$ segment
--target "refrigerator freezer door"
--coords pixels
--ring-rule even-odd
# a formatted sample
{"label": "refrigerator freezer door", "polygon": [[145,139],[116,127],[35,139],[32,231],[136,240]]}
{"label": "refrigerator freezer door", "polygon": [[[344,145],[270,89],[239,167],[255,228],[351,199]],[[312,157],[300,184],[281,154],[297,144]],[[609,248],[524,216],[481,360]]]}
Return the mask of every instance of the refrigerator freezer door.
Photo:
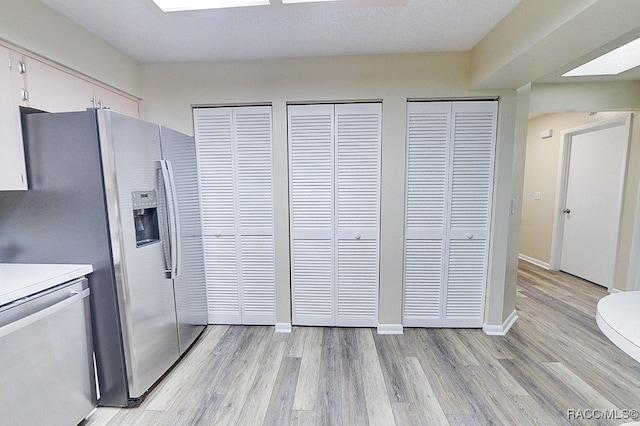
{"label": "refrigerator freezer door", "polygon": [[207,312],[206,289],[200,206],[196,150],[194,138],[161,126],[161,142],[163,159],[171,162],[178,202],[179,220],[178,226],[180,235],[181,273],[174,279],[179,341],[181,354],[187,349],[199,334],[207,323],[208,318]]}
{"label": "refrigerator freezer door", "polygon": [[179,351],[176,328],[176,315],[172,280],[165,277],[163,242],[136,247],[136,226],[131,193],[137,191],[164,190],[157,187],[158,175],[157,161],[161,159],[159,131],[158,126],[129,117],[99,109],[98,118],[108,212],[124,348],[130,399],[134,402],[146,392],[179,357]]}

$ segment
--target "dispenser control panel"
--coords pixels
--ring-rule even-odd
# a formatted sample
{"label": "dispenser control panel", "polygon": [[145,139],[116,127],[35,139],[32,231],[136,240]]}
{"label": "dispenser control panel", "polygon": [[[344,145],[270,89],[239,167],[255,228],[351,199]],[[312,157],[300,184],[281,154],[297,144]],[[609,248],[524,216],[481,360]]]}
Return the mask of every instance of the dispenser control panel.
{"label": "dispenser control panel", "polygon": [[152,208],[157,208],[157,199],[155,189],[150,191],[132,191],[132,209],[137,210]]}

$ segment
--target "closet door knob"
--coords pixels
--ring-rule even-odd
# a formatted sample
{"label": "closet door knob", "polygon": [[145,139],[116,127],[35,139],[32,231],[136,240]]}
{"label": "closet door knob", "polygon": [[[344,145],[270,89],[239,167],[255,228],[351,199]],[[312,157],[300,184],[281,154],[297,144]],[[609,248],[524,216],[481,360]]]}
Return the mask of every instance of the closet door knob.
{"label": "closet door knob", "polygon": [[466,233],[465,236],[467,239],[471,239],[473,238],[473,234],[471,233]]}
{"label": "closet door knob", "polygon": [[359,234],[355,234],[354,237],[357,241],[358,240],[361,238],[361,235]]}

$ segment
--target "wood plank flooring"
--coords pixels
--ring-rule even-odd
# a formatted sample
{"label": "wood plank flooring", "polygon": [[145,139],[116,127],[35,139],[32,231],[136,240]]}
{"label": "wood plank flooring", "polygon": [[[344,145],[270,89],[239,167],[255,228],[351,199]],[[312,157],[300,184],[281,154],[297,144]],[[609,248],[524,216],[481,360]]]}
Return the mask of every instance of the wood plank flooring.
{"label": "wood plank flooring", "polygon": [[594,319],[597,300],[606,295],[605,289],[562,273],[549,272],[522,261],[520,266],[517,299],[518,320],[506,337],[487,336],[479,329],[405,329],[404,335],[379,335],[372,329],[298,327],[290,334],[275,334],[273,327],[211,325],[186,356],[151,391],[140,407],[123,409],[100,407],[83,424],[87,426],[102,425],[494,425],[620,425],[640,409],[640,365],[608,341],[598,328]]}

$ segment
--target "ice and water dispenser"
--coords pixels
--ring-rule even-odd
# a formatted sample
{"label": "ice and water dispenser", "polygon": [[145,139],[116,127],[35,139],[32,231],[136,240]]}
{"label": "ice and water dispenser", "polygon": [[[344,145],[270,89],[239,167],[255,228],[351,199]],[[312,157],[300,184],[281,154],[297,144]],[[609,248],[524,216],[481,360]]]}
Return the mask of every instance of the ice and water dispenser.
{"label": "ice and water dispenser", "polygon": [[160,241],[160,237],[158,221],[157,201],[156,190],[149,191],[132,191],[132,204],[136,237],[136,246],[139,247],[156,242]]}

